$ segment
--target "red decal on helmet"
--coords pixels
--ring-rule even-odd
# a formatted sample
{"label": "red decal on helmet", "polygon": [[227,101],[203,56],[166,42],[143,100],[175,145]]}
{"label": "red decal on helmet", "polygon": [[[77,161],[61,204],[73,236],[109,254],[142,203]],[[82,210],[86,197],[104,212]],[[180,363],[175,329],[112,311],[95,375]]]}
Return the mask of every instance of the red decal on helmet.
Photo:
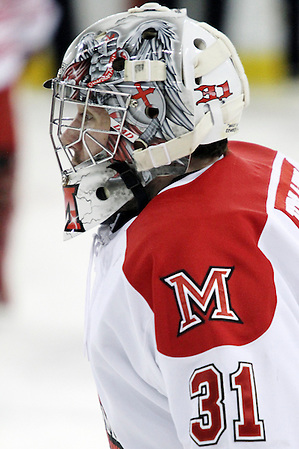
{"label": "red decal on helmet", "polygon": [[133,99],[137,99],[141,98],[146,106],[152,106],[147,98],[147,94],[148,95],[153,93],[155,89],[154,88],[150,88],[143,90],[140,83],[135,83],[135,86],[138,91],[138,93],[132,96]]}
{"label": "red decal on helmet", "polygon": [[113,61],[118,57],[120,57],[127,60],[127,56],[124,51],[117,49],[111,56],[109,60],[109,65],[105,71],[103,75],[102,75],[97,79],[88,83],[87,84],[88,87],[93,87],[98,84],[108,81],[113,76],[114,72],[114,70],[112,66]]}
{"label": "red decal on helmet", "polygon": [[88,69],[90,64],[89,60],[83,60],[85,61],[76,62],[67,68],[63,76],[63,80],[66,81],[75,80],[76,84],[77,85],[82,78],[88,73]]}
{"label": "red decal on helmet", "polygon": [[118,37],[118,34],[112,31],[113,32],[108,32],[104,38],[103,40],[105,41],[109,41],[114,39]]}
{"label": "red decal on helmet", "polygon": [[79,217],[78,209],[76,200],[76,196],[78,188],[78,185],[74,185],[72,186],[68,186],[64,187],[65,206],[66,214],[66,225],[64,231],[68,232],[72,231],[79,232],[84,232],[85,230],[83,225]]}
{"label": "red decal on helmet", "polygon": [[106,70],[103,75],[102,75],[97,79],[88,83],[87,86],[89,87],[93,87],[98,84],[108,81],[112,76],[114,72],[114,70],[112,66],[112,62],[116,59],[117,55],[117,51],[115,51],[111,56],[109,60],[109,64],[111,64]]}
{"label": "red decal on helmet", "polygon": [[205,103],[213,100],[216,99],[220,100],[228,97],[233,94],[230,90],[229,86],[228,81],[226,81],[222,84],[218,85],[202,85],[194,90],[202,92],[202,98],[196,102],[196,105],[201,103]]}

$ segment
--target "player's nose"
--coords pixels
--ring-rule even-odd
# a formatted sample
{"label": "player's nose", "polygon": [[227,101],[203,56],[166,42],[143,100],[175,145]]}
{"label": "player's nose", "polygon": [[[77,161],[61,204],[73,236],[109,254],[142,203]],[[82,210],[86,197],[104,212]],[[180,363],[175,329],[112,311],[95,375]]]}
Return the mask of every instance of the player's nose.
{"label": "player's nose", "polygon": [[81,123],[78,118],[75,118],[67,128],[66,128],[61,137],[61,141],[63,145],[67,145],[79,143],[81,140],[81,135],[80,131]]}

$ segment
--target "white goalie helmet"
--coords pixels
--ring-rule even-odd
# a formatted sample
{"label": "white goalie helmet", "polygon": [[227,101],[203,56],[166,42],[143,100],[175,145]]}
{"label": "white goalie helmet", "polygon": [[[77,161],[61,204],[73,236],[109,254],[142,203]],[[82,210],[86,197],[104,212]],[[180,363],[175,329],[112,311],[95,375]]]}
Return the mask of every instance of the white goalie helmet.
{"label": "white goalie helmet", "polygon": [[237,131],[243,108],[249,101],[248,83],[242,65],[234,47],[226,36],[207,24],[198,22],[188,17],[185,10],[171,10],[156,3],[149,3],[98,21],[80,34],[70,46],[66,53],[57,77],[45,85],[53,89],[53,95],[50,122],[50,133],[62,175],[66,211],[65,238],[75,236],[105,221],[135,196],[141,206],[146,202],[145,186],[157,176],[186,173],[190,156],[199,145],[215,142],[226,138]]}

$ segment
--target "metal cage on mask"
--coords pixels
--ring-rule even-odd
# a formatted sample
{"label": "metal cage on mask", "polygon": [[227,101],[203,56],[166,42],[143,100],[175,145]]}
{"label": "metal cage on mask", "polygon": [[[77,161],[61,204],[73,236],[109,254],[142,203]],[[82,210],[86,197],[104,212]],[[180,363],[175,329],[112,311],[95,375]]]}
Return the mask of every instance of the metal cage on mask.
{"label": "metal cage on mask", "polygon": [[[120,148],[120,141],[121,137],[127,138],[131,140],[138,137],[124,127],[127,112],[131,99],[131,95],[126,93],[113,90],[113,85],[111,88],[95,88],[76,86],[71,83],[63,82],[53,79],[53,95],[50,119],[50,134],[60,169],[63,175],[80,170],[81,166],[94,165],[108,161],[115,157],[118,160],[124,160],[132,162],[129,152],[124,145]],[[98,129],[88,125],[86,118],[90,107],[107,111],[110,119],[110,129]],[[74,163],[74,147],[81,142],[88,156],[81,164]],[[75,140],[66,143],[63,142],[63,135],[67,130],[71,130]],[[74,120],[76,116],[78,106],[82,106],[81,120],[76,127],[74,124]],[[107,145],[103,145],[100,141],[100,138],[103,134],[107,136]],[[90,149],[91,143],[98,147],[98,151]]]}
{"label": "metal cage on mask", "polygon": [[[140,130],[135,130],[133,125],[128,118],[130,108],[136,109],[136,104],[130,92],[132,86],[129,83],[122,87],[128,92],[121,92],[113,85],[90,87],[79,86],[69,82],[53,79],[51,83],[53,92],[50,119],[50,134],[61,173],[65,204],[66,221],[64,231],[64,239],[66,240],[92,228],[97,224],[104,222],[131,200],[135,199],[136,206],[140,211],[148,201],[147,194],[144,188],[158,173],[165,175],[169,171],[178,175],[185,173],[189,158],[185,158],[174,162],[166,167],[156,168],[137,173],[132,151],[135,142],[140,140]],[[104,110],[109,114],[110,125],[109,129],[101,129],[86,125],[86,119],[89,108]],[[82,144],[86,152],[86,158],[80,163],[75,162],[76,145]],[[79,106],[81,110],[81,120],[78,126],[73,123]],[[74,138],[66,143],[63,139],[64,133],[71,131]],[[100,140],[103,135],[107,136],[107,142],[105,146]],[[91,149],[91,145],[96,145],[97,151]]]}
{"label": "metal cage on mask", "polygon": [[[152,178],[149,172],[137,175],[133,167],[130,148],[126,144],[126,140],[131,143],[139,137],[124,126],[126,120],[127,110],[131,101],[131,94],[115,91],[112,86],[104,88],[95,88],[76,86],[72,84],[54,79],[52,83],[53,92],[50,119],[50,134],[61,173],[65,204],[66,219],[64,231],[64,239],[66,240],[90,229],[109,218],[119,209],[135,197],[140,206],[146,202],[147,198],[143,187]],[[110,129],[100,129],[86,126],[86,118],[89,108],[104,109],[109,115]],[[75,144],[83,144],[87,155],[86,159],[79,164],[74,163]],[[82,109],[80,126],[74,126],[74,116],[79,105]],[[70,131],[77,136],[68,143],[63,142],[63,136],[66,131]],[[95,134],[108,137],[106,146],[102,144]],[[90,149],[91,143],[98,147],[97,151]],[[73,109],[74,113],[69,113],[69,108]]]}

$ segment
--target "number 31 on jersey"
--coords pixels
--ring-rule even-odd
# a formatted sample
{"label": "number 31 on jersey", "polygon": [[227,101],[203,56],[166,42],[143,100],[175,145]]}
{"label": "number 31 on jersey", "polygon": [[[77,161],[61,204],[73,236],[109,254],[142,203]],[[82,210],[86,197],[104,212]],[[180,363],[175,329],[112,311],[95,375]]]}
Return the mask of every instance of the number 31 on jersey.
{"label": "number 31 on jersey", "polygon": [[[223,374],[213,365],[209,365],[195,370],[190,379],[190,395],[192,400],[197,398],[198,402],[198,416],[190,420],[190,435],[197,445],[202,446],[217,444],[227,426],[225,412]],[[265,441],[265,435],[264,422],[259,418],[258,409],[258,403],[256,391],[253,367],[251,363],[240,362],[237,371],[230,375],[230,380],[231,390],[236,392],[238,411],[238,416],[233,422],[235,441],[246,441],[250,442],[259,441]]]}

